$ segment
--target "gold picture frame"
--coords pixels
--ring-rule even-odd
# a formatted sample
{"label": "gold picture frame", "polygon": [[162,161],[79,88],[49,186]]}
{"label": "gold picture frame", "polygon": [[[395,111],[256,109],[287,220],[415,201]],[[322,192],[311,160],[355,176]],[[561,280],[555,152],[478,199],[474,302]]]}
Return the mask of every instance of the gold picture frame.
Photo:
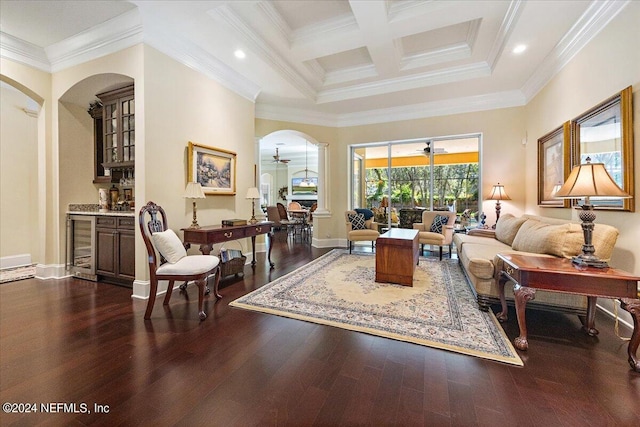
{"label": "gold picture frame", "polygon": [[226,150],[189,142],[188,149],[188,171],[187,182],[198,182],[202,185],[203,190],[206,195],[236,195],[236,153],[231,151]]}
{"label": "gold picture frame", "polygon": [[571,126],[569,120],[564,124],[538,139],[538,205],[541,207],[564,208],[570,208],[569,200],[557,199],[553,197],[555,193],[566,180],[570,171]]}
{"label": "gold picture frame", "polygon": [[[613,96],[599,104],[572,120],[572,167],[585,162],[588,156],[592,163],[603,163],[608,172],[621,189],[629,194],[633,198],[590,197],[590,202],[595,209],[604,210],[635,211],[634,194],[634,160],[632,87],[629,86]],[[579,205],[583,200],[574,200],[573,205]]]}

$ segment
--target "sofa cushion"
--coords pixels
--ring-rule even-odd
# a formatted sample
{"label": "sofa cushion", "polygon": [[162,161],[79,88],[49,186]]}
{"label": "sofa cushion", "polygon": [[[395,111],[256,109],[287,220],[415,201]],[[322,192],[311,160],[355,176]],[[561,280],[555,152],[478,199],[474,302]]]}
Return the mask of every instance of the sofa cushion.
{"label": "sofa cushion", "polygon": [[533,253],[554,255],[559,257],[563,256],[565,240],[570,228],[570,224],[560,224],[554,225],[534,220],[528,219],[519,229],[513,241],[512,247],[514,250]]}
{"label": "sofa cushion", "polygon": [[466,243],[464,246],[464,257],[468,262],[467,266],[463,260],[463,266],[467,269],[470,274],[482,279],[491,279],[494,275],[494,265],[493,260],[496,254],[511,251],[510,247],[501,243],[494,239],[490,239],[495,241],[496,245],[487,245],[480,243]]}
{"label": "sofa cushion", "polygon": [[496,225],[495,234],[495,238],[500,241],[506,244],[511,246],[516,235],[522,225],[527,219],[522,217],[516,217],[509,213],[501,215]]}

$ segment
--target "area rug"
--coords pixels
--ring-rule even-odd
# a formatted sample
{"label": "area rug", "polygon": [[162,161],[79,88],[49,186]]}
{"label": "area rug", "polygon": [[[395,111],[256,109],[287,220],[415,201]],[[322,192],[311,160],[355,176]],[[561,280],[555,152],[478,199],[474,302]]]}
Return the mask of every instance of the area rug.
{"label": "area rug", "polygon": [[520,366],[524,365],[492,312],[480,311],[457,261],[421,257],[414,275],[413,287],[375,282],[375,254],[349,254],[346,250],[334,249],[316,260],[230,303],[231,306],[347,329]]}

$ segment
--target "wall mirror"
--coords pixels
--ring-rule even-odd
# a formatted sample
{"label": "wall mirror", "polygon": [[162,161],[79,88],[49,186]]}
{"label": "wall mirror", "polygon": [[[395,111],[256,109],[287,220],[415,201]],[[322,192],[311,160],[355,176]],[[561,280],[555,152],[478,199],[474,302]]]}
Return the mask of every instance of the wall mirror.
{"label": "wall mirror", "polygon": [[[586,158],[590,157],[592,163],[604,163],[606,169],[620,188],[633,197],[628,199],[605,197],[592,197],[591,202],[595,209],[630,211],[634,211],[634,204],[633,130],[632,89],[631,86],[579,116],[572,121],[572,167],[586,162]],[[583,203],[581,199],[573,203]]]}

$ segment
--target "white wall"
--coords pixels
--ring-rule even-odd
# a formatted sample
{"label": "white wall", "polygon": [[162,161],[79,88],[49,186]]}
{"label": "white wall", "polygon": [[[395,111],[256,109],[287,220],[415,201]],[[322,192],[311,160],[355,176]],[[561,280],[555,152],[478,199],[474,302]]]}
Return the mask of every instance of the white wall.
{"label": "white wall", "polygon": [[578,221],[577,211],[573,209],[539,208],[537,204],[537,139],[566,121],[572,119],[632,84],[634,101],[635,166],[636,212],[597,211],[596,223],[609,224],[619,229],[620,233],[611,261],[612,266],[640,275],[640,251],[637,246],[640,239],[640,137],[640,112],[638,95],[640,91],[640,2],[632,2],[559,73],[537,95],[526,107],[526,127],[529,140],[526,151],[526,208],[528,212]]}
{"label": "white wall", "polygon": [[37,162],[38,154],[38,121],[37,117],[40,107],[36,102],[20,91],[3,83],[0,87],[0,120],[2,124],[0,128],[0,204],[2,208],[0,215],[0,257],[7,261],[10,267],[16,262],[21,265],[21,261],[10,261],[19,255],[28,255],[33,262],[39,260],[38,211],[38,177],[40,173]]}

